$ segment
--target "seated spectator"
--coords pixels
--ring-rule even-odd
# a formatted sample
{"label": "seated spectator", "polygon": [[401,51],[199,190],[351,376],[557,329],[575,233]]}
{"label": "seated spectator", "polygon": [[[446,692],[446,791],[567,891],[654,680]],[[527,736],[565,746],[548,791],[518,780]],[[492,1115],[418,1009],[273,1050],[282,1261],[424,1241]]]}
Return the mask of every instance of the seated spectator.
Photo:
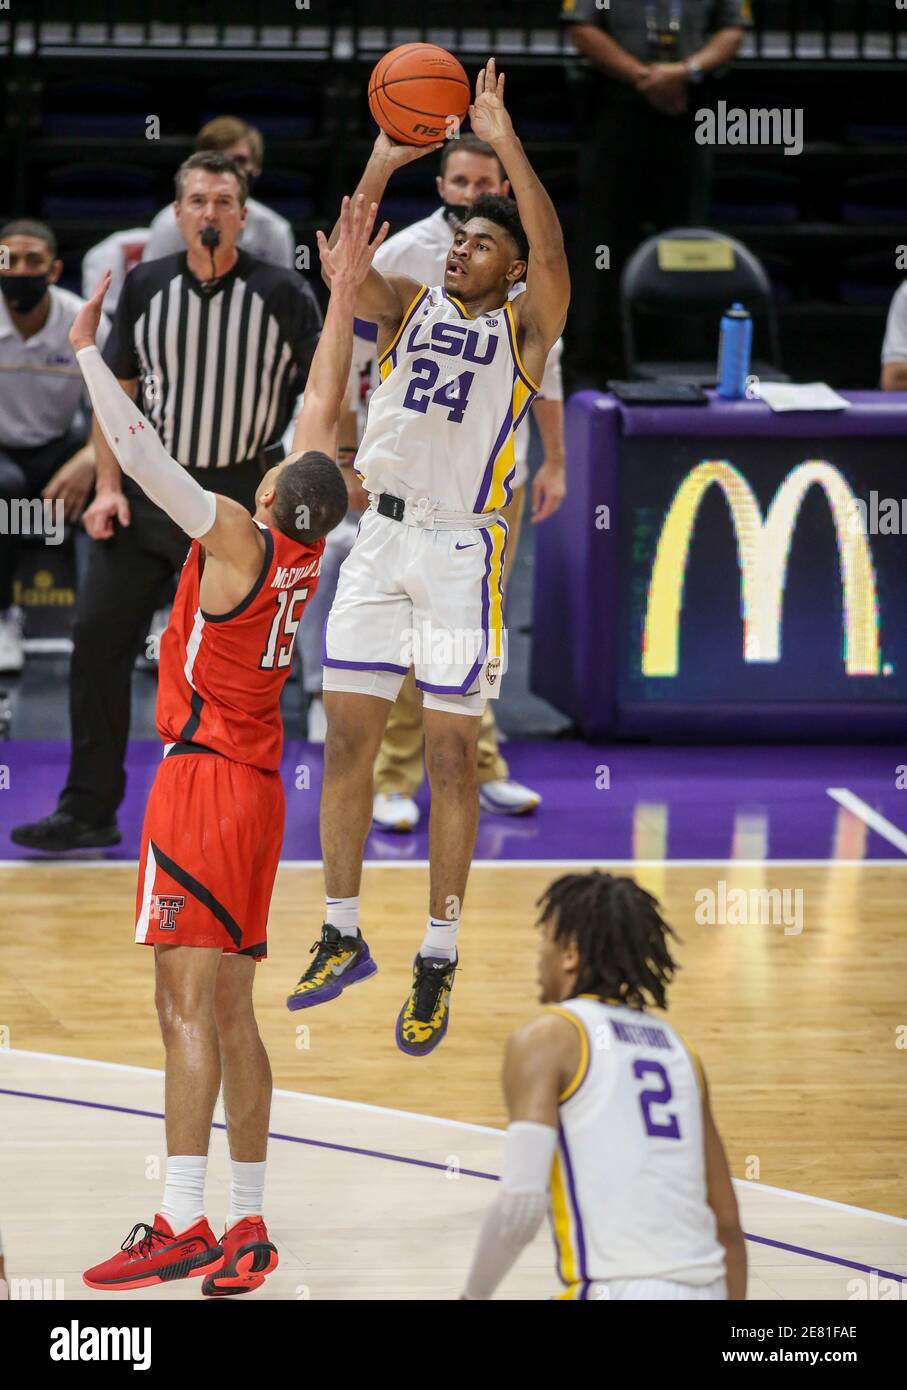
{"label": "seated spectator", "polygon": [[111,283],[105,299],[105,312],[113,317],[127,275],[142,259],[144,249],[150,237],[150,228],[134,228],[112,234],[86,251],[82,263],[82,294],[86,299],[90,297],[105,271],[111,271]]}
{"label": "seated spectator", "polygon": [[890,306],[881,357],[882,366],[881,379],[881,389],[888,391],[907,391],[907,281],[904,281],[895,293]]}
{"label": "seated spectator", "polygon": [[[19,560],[20,524],[25,512],[14,504],[41,499],[62,502],[66,522],[79,519],[94,485],[94,453],[88,441],[88,418],[82,407],[86,399],[83,380],[68,339],[69,329],[83,302],[77,295],[56,285],[63,268],[53,231],[41,222],[23,219],[7,223],[0,231],[0,523],[5,531],[0,548],[0,673],[18,673],[24,666],[21,613],[13,607],[14,582]],[[109,323],[103,319],[99,342],[107,338]]]}
{"label": "seated spectator", "polygon": [[[295,236],[289,221],[253,198],[248,197],[245,204],[247,217],[238,242],[239,248],[255,258],[290,269],[295,268]],[[228,155],[246,176],[246,186],[250,189],[261,174],[263,166],[264,142],[259,130],[232,116],[221,116],[207,123],[198,133],[195,143],[196,151],[217,151]],[[151,234],[142,258],[146,262],[185,250],[183,238],[176,222],[175,204],[170,204],[157,214],[151,225]]]}

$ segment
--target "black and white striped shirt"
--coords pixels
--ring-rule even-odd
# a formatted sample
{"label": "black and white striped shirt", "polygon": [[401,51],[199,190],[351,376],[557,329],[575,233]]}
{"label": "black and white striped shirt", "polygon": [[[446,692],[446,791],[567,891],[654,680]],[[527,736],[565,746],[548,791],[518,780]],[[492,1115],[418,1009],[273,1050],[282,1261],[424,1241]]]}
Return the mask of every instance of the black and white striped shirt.
{"label": "black and white striped shirt", "polygon": [[167,451],[182,464],[195,468],[223,468],[254,458],[262,448],[278,440],[289,422],[295,397],[304,386],[322,320],[314,293],[298,273],[260,261],[239,250],[237,264],[209,289],[188,270],[186,252],[138,265],[126,279],[103,358],[120,380],[139,378],[138,402],[155,426]]}

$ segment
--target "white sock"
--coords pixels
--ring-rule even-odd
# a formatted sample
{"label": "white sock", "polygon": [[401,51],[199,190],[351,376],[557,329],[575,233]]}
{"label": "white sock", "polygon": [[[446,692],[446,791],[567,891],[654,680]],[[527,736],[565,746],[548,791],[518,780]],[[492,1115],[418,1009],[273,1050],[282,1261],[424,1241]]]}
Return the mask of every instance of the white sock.
{"label": "white sock", "polygon": [[456,942],[460,924],[458,918],[452,920],[429,917],[424,938],[419,953],[423,958],[431,956],[452,961],[456,958]]}
{"label": "white sock", "polygon": [[164,1198],[159,1212],[169,1223],[174,1233],[178,1235],[204,1216],[204,1192],[207,1164],[207,1155],[168,1156],[167,1163]]}
{"label": "white sock", "polygon": [[262,1215],[266,1162],[242,1162],[231,1160],[232,1179],[231,1184],[230,1203],[226,1224],[228,1229],[244,1218]]}
{"label": "white sock", "polygon": [[359,896],[335,899],[327,898],[325,922],[339,930],[342,936],[359,936]]}

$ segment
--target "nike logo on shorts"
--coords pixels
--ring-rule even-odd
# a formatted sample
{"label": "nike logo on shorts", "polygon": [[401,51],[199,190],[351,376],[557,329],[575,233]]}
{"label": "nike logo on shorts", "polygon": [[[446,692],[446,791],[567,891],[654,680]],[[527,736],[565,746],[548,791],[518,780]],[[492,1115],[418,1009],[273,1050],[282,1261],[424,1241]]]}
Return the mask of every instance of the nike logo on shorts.
{"label": "nike logo on shorts", "polygon": [[477,541],[472,543],[468,543],[465,545],[458,543],[455,544],[455,549],[460,550],[467,548],[471,548],[477,544]]}

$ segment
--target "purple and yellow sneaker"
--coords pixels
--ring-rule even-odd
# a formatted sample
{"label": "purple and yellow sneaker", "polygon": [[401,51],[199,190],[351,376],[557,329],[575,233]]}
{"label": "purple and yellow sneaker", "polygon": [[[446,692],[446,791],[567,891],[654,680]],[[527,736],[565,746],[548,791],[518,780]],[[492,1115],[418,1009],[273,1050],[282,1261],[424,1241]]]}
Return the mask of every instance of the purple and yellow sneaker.
{"label": "purple and yellow sneaker", "polygon": [[413,1056],[423,1056],[434,1050],[445,1037],[449,1020],[449,999],[458,962],[430,956],[425,959],[418,953],[414,961],[413,986],[396,1022],[396,1042],[401,1051]]}
{"label": "purple and yellow sneaker", "polygon": [[324,924],[321,937],[311,948],[314,959],[287,1000],[289,1010],[297,1010],[329,1001],[339,996],[348,986],[366,979],[375,974],[378,968],[371,956],[367,945],[362,937],[344,937],[337,928]]}

